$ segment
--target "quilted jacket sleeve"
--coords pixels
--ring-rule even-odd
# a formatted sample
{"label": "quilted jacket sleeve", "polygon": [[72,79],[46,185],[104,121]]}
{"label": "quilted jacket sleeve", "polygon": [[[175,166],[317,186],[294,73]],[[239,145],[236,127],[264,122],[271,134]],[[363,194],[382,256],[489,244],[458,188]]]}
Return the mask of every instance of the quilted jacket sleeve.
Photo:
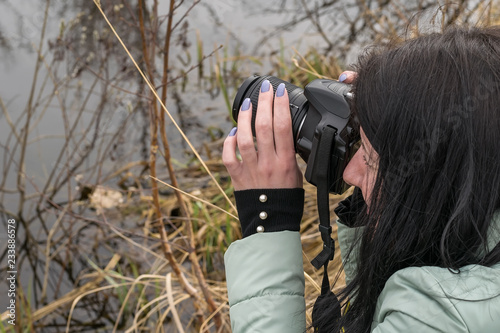
{"label": "quilted jacket sleeve", "polygon": [[259,233],[237,241],[231,244],[225,255],[226,276],[229,299],[231,323],[233,332],[238,333],[248,332],[291,333],[303,333],[306,329],[305,316],[304,279],[301,242],[299,233],[291,231],[280,231],[282,232]]}

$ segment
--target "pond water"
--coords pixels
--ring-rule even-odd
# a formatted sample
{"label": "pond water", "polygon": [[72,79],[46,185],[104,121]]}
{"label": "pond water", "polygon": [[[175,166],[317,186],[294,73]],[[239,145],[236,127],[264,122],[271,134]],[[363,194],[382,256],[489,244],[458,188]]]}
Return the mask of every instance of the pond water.
{"label": "pond water", "polygon": [[[51,169],[64,166],[54,164],[64,142],[64,120],[70,123],[95,79],[95,74],[103,64],[86,60],[99,50],[85,50],[89,45],[83,39],[90,40],[94,34],[107,29],[98,13],[88,9],[95,5],[90,1],[76,1],[52,0],[49,7],[46,33],[41,52],[45,57],[34,88],[32,130],[29,135],[26,153],[26,173],[31,175],[35,185],[41,186]],[[173,37],[171,63],[173,78],[196,65],[197,35],[203,44],[203,54],[207,56],[217,49],[218,58],[245,56],[237,63],[240,79],[255,72],[265,73],[271,71],[270,56],[283,46],[287,60],[292,56],[291,44],[301,51],[320,42],[320,37],[313,35],[307,35],[308,23],[298,24],[271,37],[262,44],[262,37],[293,17],[294,13],[279,12],[279,1],[239,1],[219,0],[199,3],[189,13],[185,21],[189,24]],[[18,125],[18,132],[26,120],[25,114],[31,90],[37,55],[45,8],[45,1],[35,0],[16,1],[6,0],[0,2],[0,27],[4,46],[1,50],[2,78],[0,82],[0,94],[10,119]],[[196,68],[187,75],[182,88],[178,85],[169,90],[170,94],[167,107],[178,121],[182,123],[190,139],[199,144],[208,138],[207,128],[219,128],[226,134],[232,126],[223,96],[219,89],[213,89],[208,81],[201,82]],[[103,69],[114,85],[134,93],[138,86],[136,76],[124,50],[117,47],[110,56],[119,60],[120,65],[127,66],[128,75],[118,76],[119,69],[112,61]],[[100,130],[113,134],[137,98],[133,95],[114,90],[109,93],[115,100],[103,109],[113,108],[113,114]],[[138,155],[130,158],[139,158],[141,154],[134,145],[143,138],[147,125],[147,120],[134,117],[135,126],[128,126],[127,140],[121,145],[121,149],[134,149]],[[78,126],[82,132],[101,100],[99,82],[87,104]],[[172,143],[174,158],[182,160],[186,146],[171,124],[166,130]],[[12,144],[11,128],[2,112],[0,116],[0,142]],[[64,23],[67,35],[72,34],[63,51],[54,46]],[[209,78],[216,62],[214,54],[203,61],[203,75]],[[128,38],[128,31],[117,25],[118,34],[136,44],[127,46],[138,51],[136,38]],[[6,188],[16,187],[16,168],[12,168],[6,180]],[[168,13],[168,1],[159,1],[159,13]],[[227,82],[230,101],[234,95],[234,84]],[[61,101],[53,97],[48,104],[43,104],[56,92],[62,96]],[[193,2],[186,2],[178,12],[186,11]],[[63,105],[67,110],[67,121],[60,110]],[[2,160],[5,164],[9,154],[4,151]],[[161,71],[161,61],[157,58],[157,70]],[[82,67],[82,61],[87,63],[89,71]],[[10,203],[11,197],[7,195],[3,199]],[[85,18],[91,11],[93,18]],[[63,59],[53,62],[58,55]],[[121,2],[116,0],[114,6],[119,6]],[[118,9],[123,12],[128,9],[122,7]],[[54,89],[55,79],[59,87]],[[76,55],[83,59],[73,59]]]}

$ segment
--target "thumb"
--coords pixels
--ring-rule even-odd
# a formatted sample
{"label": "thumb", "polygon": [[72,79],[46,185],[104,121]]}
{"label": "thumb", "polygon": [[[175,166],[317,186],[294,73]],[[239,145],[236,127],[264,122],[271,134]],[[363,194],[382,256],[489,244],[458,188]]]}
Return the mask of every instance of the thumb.
{"label": "thumb", "polygon": [[358,75],[357,72],[351,71],[344,71],[339,77],[339,82],[341,82],[349,84],[353,83],[355,79],[356,79]]}

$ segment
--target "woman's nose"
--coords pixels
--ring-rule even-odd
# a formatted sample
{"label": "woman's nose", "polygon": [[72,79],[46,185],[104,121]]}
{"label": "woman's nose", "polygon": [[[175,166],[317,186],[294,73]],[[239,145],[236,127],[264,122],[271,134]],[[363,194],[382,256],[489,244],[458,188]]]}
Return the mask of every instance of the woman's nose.
{"label": "woman's nose", "polygon": [[366,169],[367,167],[363,159],[360,151],[358,150],[348,164],[344,171],[343,176],[344,181],[351,186],[355,186],[359,188],[364,192],[362,187],[363,183],[364,176],[366,173]]}

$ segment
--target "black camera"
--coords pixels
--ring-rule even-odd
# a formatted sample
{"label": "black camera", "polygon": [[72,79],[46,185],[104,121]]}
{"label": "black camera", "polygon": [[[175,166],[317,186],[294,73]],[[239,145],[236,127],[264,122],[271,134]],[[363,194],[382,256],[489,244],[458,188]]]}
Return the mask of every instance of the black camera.
{"label": "black camera", "polygon": [[[245,98],[249,97],[252,102],[252,129],[255,136],[255,118],[257,111],[258,98],[261,84],[265,79],[269,80],[275,91],[279,83],[284,83],[288,93],[291,113],[295,150],[307,164],[305,175],[306,180],[312,184],[318,186],[318,182],[323,180],[317,178],[317,170],[323,162],[329,164],[328,186],[329,192],[339,194],[344,192],[349,187],[343,182],[342,175],[344,170],[355,151],[355,146],[360,138],[356,120],[351,116],[349,101],[352,97],[350,85],[333,80],[321,79],[313,80],[303,89],[281,79],[271,76],[261,76],[255,75],[246,79],[238,90],[232,108],[233,119],[237,120],[240,107]],[[331,148],[327,154],[318,147],[326,128],[333,137]]]}

